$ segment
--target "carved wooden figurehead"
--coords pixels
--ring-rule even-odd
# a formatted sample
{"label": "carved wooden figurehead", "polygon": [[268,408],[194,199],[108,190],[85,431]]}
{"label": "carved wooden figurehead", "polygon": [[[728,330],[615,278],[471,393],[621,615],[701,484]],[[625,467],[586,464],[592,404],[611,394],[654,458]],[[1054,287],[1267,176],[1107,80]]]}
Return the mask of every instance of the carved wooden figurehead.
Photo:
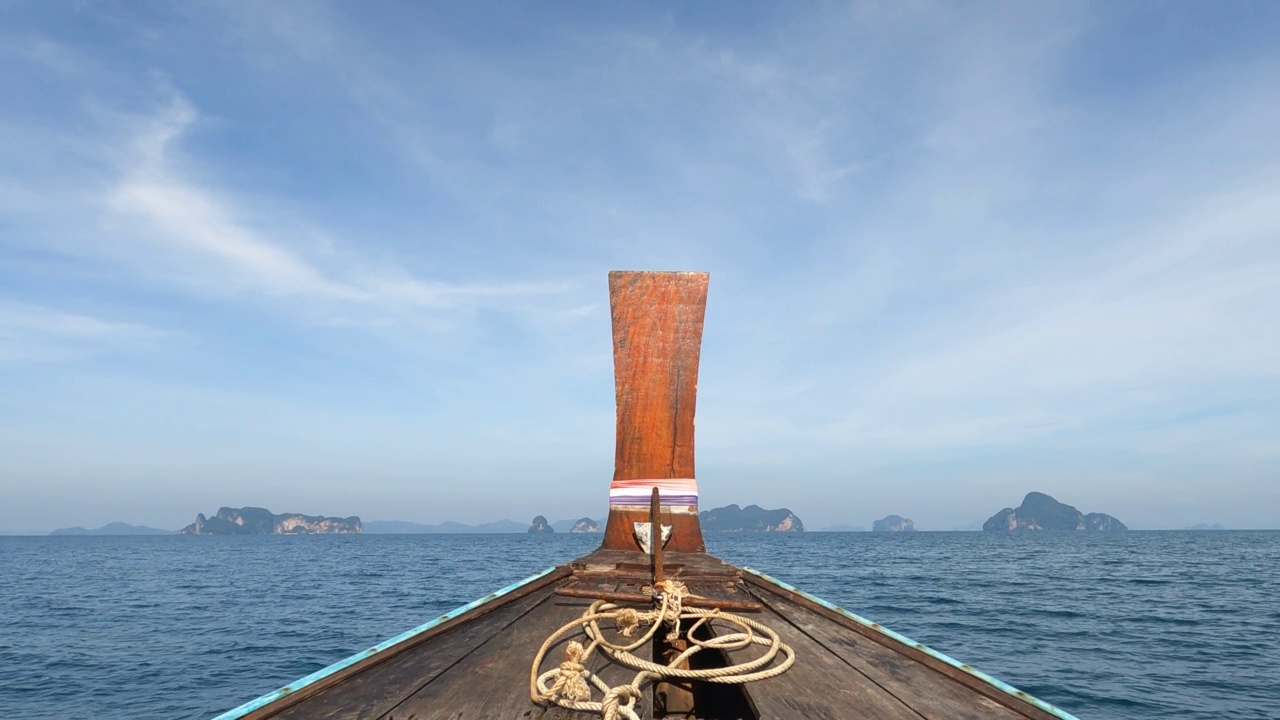
{"label": "carved wooden figurehead", "polygon": [[[665,551],[705,552],[698,516],[698,494],[694,471],[694,417],[699,359],[709,274],[696,272],[611,272],[609,276],[614,352],[617,422],[615,472],[610,491],[610,509],[603,542],[603,548],[649,551],[648,542],[664,542]],[[653,488],[658,488],[662,531],[650,539],[650,501]]]}

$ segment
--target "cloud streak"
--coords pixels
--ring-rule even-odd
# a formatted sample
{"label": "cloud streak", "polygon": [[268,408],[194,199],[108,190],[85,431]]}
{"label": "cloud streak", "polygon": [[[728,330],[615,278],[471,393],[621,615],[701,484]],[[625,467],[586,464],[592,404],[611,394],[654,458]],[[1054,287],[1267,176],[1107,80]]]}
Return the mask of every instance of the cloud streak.
{"label": "cloud streak", "polygon": [[183,279],[217,287],[237,287],[270,295],[297,297],[339,304],[443,310],[524,302],[532,297],[566,292],[572,286],[563,282],[455,283],[421,280],[399,272],[368,269],[358,258],[349,256],[327,263],[331,266],[344,265],[348,269],[326,268],[244,220],[233,202],[215,191],[187,179],[175,167],[176,146],[186,131],[200,119],[192,107],[182,98],[176,98],[135,141],[140,153],[132,171],[110,192],[105,205],[116,217],[132,221],[125,234],[144,238],[161,251],[158,256],[143,256],[146,262],[166,256],[180,260]]}
{"label": "cloud streak", "polygon": [[44,306],[4,302],[0,302],[0,363],[14,363],[65,360],[88,357],[102,352],[126,349],[135,350],[141,345],[148,345],[162,340],[167,334],[150,326],[127,322],[120,322]]}
{"label": "cloud streak", "polygon": [[[520,503],[515,479],[534,465],[570,497],[589,497],[607,470],[612,402],[604,271],[619,268],[705,269],[712,273],[699,401],[699,472],[732,480],[737,502],[786,502],[817,526],[851,519],[821,516],[876,493],[915,492],[941,514],[985,491],[1006,505],[1040,478],[1096,494],[1206,476],[1259,498],[1274,469],[1280,358],[1280,220],[1280,107],[1270,89],[1280,63],[1264,19],[1218,21],[1211,36],[1193,16],[1140,7],[857,4],[786,11],[746,7],[731,24],[695,8],[563,14],[552,5],[494,19],[466,11],[349,12],[341,4],[230,3],[116,15],[94,45],[42,19],[0,50],[25,70],[11,75],[0,143],[0,245],[13,261],[0,269],[6,299],[17,308],[94,308],[88,320],[188,331],[204,344],[135,366],[139,388],[101,391],[103,407],[139,400],[135,422],[144,428],[176,392],[164,381],[218,398],[200,406],[215,434],[247,418],[330,416],[288,446],[303,457],[312,438],[353,477],[376,465],[386,476],[371,493],[432,498],[433,481],[483,478],[508,503],[494,514],[547,513]],[[89,323],[39,340],[47,347],[122,348],[127,326],[94,337]],[[287,468],[288,452],[269,455],[247,430],[225,451],[244,467]],[[7,332],[36,347],[36,329],[10,318]],[[379,444],[363,427],[420,452]],[[431,513],[464,510],[462,493]]]}

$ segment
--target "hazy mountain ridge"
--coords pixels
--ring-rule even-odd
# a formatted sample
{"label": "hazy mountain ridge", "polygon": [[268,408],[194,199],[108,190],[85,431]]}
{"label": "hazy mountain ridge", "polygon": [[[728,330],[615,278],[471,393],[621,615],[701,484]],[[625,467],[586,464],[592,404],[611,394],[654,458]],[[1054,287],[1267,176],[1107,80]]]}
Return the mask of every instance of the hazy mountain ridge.
{"label": "hazy mountain ridge", "polygon": [[364,523],[364,533],[369,534],[483,534],[524,533],[528,526],[508,519],[472,525],[450,521],[434,524],[428,524],[406,521],[391,520],[369,521]]}
{"label": "hazy mountain ridge", "polygon": [[147,535],[169,535],[178,534],[177,530],[165,530],[146,526],[132,525],[120,522],[112,522],[97,528],[87,529],[79,526],[57,529],[49,533],[50,536],[124,536]]}
{"label": "hazy mountain ridge", "polygon": [[[393,520],[384,520],[368,521],[363,523],[365,534],[491,534],[526,533],[529,524],[515,522],[507,519],[476,524],[468,524],[451,521],[432,524]],[[574,532],[574,527],[586,521],[603,526],[603,521],[584,517],[575,519],[562,519],[548,524],[556,533],[567,533]]]}

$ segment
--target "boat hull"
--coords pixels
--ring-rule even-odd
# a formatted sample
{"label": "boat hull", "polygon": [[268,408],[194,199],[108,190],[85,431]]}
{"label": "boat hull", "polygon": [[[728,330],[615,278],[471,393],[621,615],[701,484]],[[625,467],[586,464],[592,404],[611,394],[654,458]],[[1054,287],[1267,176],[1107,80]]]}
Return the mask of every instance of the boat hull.
{"label": "boat hull", "polygon": [[[590,718],[588,714],[534,704],[528,690],[530,663],[544,638],[582,614],[595,596],[641,598],[649,583],[649,558],[641,553],[602,549],[568,564],[546,570],[218,716],[215,720],[406,718],[418,720],[496,718]],[[676,553],[666,555],[667,576],[682,581],[701,603],[745,613],[775,629],[797,655],[796,665],[780,676],[741,686],[742,698],[695,683],[686,688],[699,718],[741,718],[858,720],[864,718],[912,720],[1075,720],[1070,714],[956,660],[835,605],[761,573],[733,566],[703,553]],[[632,672],[603,664],[591,670],[614,686],[631,681]],[[655,717],[653,693],[642,704],[645,717]]]}

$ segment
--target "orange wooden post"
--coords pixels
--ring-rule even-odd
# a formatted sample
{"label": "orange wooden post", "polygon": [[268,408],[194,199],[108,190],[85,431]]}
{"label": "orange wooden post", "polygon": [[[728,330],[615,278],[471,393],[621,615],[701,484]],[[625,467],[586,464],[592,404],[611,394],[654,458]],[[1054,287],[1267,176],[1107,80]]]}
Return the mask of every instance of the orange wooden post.
{"label": "orange wooden post", "polygon": [[[609,274],[614,350],[617,421],[615,471],[610,493],[610,509],[602,547],[639,550],[635,523],[649,523],[649,502],[653,487],[659,490],[663,524],[672,527],[666,550],[704,552],[705,548],[698,518],[697,489],[694,472],[694,417],[698,369],[708,278],[707,272],[614,272]],[[661,542],[661,532],[654,533],[653,542]]]}

